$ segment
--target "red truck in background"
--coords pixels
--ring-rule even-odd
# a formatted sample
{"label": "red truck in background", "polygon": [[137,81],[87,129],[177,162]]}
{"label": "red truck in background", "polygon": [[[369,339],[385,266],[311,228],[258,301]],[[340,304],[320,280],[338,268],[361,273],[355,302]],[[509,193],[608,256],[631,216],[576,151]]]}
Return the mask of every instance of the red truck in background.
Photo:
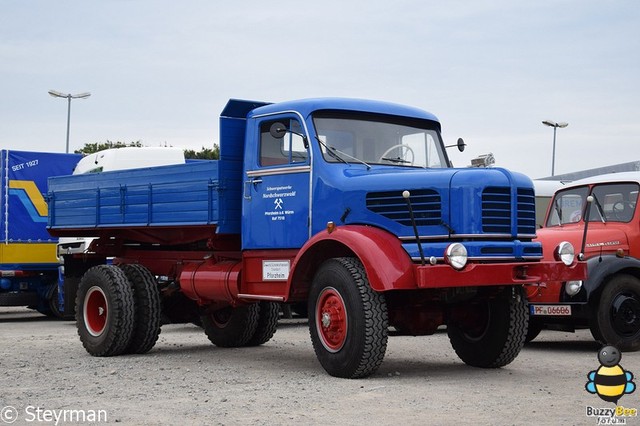
{"label": "red truck in background", "polygon": [[576,248],[581,247],[588,266],[588,278],[583,281],[549,281],[527,286],[530,314],[527,340],[532,341],[543,328],[566,331],[589,328],[595,340],[601,343],[613,345],[624,351],[635,351],[640,349],[640,214],[637,204],[640,181],[640,171],[597,176],[573,182],[557,192],[548,207],[544,227],[537,232],[537,240],[543,243],[545,255],[549,255],[553,247],[561,241],[571,242]]}

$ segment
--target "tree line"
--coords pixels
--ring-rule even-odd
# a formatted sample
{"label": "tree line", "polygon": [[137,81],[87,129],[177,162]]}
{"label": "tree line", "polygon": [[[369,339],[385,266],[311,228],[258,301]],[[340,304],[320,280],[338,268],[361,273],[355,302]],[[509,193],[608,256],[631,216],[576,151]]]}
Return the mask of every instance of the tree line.
{"label": "tree line", "polygon": [[[127,147],[143,147],[144,145],[139,141],[126,143],[119,141],[115,142],[107,140],[106,142],[94,143],[86,143],[83,148],[75,150],[74,153],[86,155],[107,149]],[[215,160],[219,159],[220,153],[220,149],[218,144],[213,144],[212,148],[203,147],[198,151],[191,149],[183,149],[184,153],[185,159],[194,159]]]}

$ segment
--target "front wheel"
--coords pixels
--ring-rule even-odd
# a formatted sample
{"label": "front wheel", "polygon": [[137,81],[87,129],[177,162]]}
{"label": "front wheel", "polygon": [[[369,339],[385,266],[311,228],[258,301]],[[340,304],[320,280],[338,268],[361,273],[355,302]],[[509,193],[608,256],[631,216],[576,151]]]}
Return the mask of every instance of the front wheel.
{"label": "front wheel", "polygon": [[99,265],[88,270],[83,276],[79,285],[76,302],[76,318],[78,333],[85,349],[93,356],[113,356],[122,354],[130,343],[134,327],[134,298],[132,288],[123,271],[112,265]]}
{"label": "front wheel", "polygon": [[527,333],[528,315],[526,297],[521,287],[506,288],[494,298],[464,307],[465,314],[462,321],[453,320],[447,326],[449,338],[453,348],[462,361],[469,365],[484,368],[497,368],[507,365],[515,359],[523,347]]}
{"label": "front wheel", "polygon": [[308,304],[310,334],[315,353],[323,368],[332,376],[346,378],[358,378],[365,377],[375,372],[383,360],[386,350],[388,335],[388,319],[385,298],[370,287],[363,265],[358,259],[345,257],[327,260],[320,268],[313,279]]}
{"label": "front wheel", "polygon": [[593,336],[601,343],[615,346],[622,351],[635,351],[640,350],[640,280],[632,275],[624,274],[619,274],[610,279],[604,286],[598,305],[597,311],[594,315],[591,326]]}

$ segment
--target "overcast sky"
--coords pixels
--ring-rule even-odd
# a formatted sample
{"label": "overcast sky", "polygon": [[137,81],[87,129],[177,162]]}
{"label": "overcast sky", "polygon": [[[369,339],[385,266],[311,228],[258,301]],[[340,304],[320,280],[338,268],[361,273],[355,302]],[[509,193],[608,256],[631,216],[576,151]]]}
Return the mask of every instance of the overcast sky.
{"label": "overcast sky", "polygon": [[465,166],[477,155],[492,152],[497,164],[538,178],[551,174],[553,130],[540,122],[547,119],[570,124],[557,132],[556,174],[640,160],[640,7],[636,1],[546,0],[519,2],[508,0],[485,1],[331,0],[316,1],[209,1],[141,0],[99,1],[1,0],[0,9],[0,149],[61,152],[65,150],[67,100],[48,96],[50,88],[65,93],[91,92],[91,98],[71,101],[71,151],[92,142],[139,141],[148,146],[169,145],[197,149],[218,143],[218,115],[230,97],[273,102],[300,98],[332,96],[367,98],[411,105],[431,112],[441,120],[445,142],[452,145],[461,136],[468,144],[467,152],[450,152],[456,166]]}

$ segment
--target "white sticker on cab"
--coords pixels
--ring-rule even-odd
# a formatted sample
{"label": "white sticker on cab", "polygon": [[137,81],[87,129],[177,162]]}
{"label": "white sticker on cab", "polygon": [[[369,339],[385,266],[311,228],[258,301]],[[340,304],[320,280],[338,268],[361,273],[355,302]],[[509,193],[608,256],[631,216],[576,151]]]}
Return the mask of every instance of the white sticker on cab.
{"label": "white sticker on cab", "polygon": [[290,268],[290,260],[263,260],[262,265],[262,269],[263,281],[284,281],[288,280]]}

